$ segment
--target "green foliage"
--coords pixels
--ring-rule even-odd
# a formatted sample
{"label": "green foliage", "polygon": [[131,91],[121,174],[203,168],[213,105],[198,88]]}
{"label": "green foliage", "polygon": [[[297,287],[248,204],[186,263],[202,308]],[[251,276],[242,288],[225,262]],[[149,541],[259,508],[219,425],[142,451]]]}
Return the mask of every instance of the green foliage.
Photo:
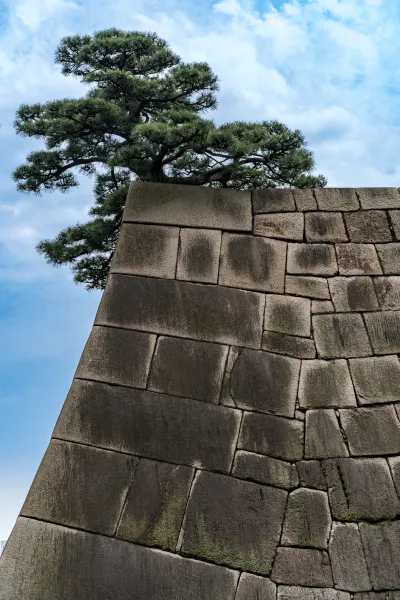
{"label": "green foliage", "polygon": [[126,32],[110,29],[90,35],[63,38],[55,54],[55,61],[62,65],[62,74],[76,76],[91,87],[85,98],[59,100],[46,103],[20,106],[14,125],[18,134],[45,139],[46,149],[28,155],[26,164],[17,168],[13,174],[18,190],[25,193],[58,190],[64,193],[79,184],[71,169],[95,178],[95,206],[89,211],[92,219],[83,225],[78,224],[61,231],[55,239],[41,241],[36,248],[53,265],[70,264],[75,274],[74,281],[86,284],[87,289],[103,289],[121,225],[122,212],[130,182],[134,180],[241,189],[288,187],[308,188],[325,186],[327,182],[323,176],[311,176],[314,160],[299,129],[292,131],[276,121],[253,123],[239,121],[218,126],[198,115],[201,111],[218,107],[215,94],[218,89],[217,78],[206,63],[182,64],[180,58],[170,50],[168,44],[152,33]]}

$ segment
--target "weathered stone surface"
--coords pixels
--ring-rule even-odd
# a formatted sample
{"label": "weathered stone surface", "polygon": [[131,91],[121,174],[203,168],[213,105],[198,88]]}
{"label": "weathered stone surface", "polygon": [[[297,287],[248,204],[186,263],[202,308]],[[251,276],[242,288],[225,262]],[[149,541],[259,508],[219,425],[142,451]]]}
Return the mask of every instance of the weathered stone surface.
{"label": "weathered stone surface", "polygon": [[400,589],[400,521],[395,521],[376,524],[360,523],[360,531],[372,584],[375,589],[381,590]]}
{"label": "weathered stone surface", "polygon": [[371,211],[359,211],[351,213],[348,213],[344,215],[349,236],[351,242],[370,243],[389,242],[392,238],[388,220],[385,211],[369,210]]}
{"label": "weathered stone surface", "polygon": [[387,277],[378,277],[374,278],[375,289],[380,307],[384,310],[393,310],[400,309],[400,277],[392,276]]}
{"label": "weathered stone surface", "polygon": [[378,275],[382,274],[382,271],[376,250],[374,244],[363,244],[349,243],[347,244],[337,244],[336,249],[339,271],[341,275]]}
{"label": "weathered stone surface", "polygon": [[337,267],[335,251],[333,246],[328,244],[306,244],[288,243],[287,273],[292,274],[305,274],[321,276],[329,276],[337,273]]}
{"label": "weathered stone surface", "polygon": [[240,422],[240,413],[230,408],[139,390],[83,381],[74,380],[56,425],[54,433],[55,437],[142,456],[147,458],[163,460],[173,463],[229,472],[232,460]]}
{"label": "weathered stone surface", "polygon": [[371,340],[372,347],[375,354],[391,354],[400,353],[400,311],[393,311],[391,312],[373,313],[365,314],[365,320],[369,336]]}
{"label": "weathered stone surface", "polygon": [[327,493],[322,491],[312,490],[301,488],[290,493],[286,510],[281,541],[281,545],[285,546],[308,547],[326,549],[328,545],[328,541],[331,524],[330,512]]}
{"label": "weathered stone surface", "polygon": [[279,586],[278,595],[278,600],[350,600],[350,594],[345,592],[332,589],[321,588],[299,587],[295,586],[291,587],[283,586]]}
{"label": "weathered stone surface", "polygon": [[376,247],[380,261],[381,261],[383,272],[385,274],[389,274],[400,275],[400,243],[391,243],[389,244],[377,244]]}
{"label": "weathered stone surface", "polygon": [[156,339],[155,335],[140,332],[108,327],[94,326],[86,344],[75,374],[75,378],[94,380],[135,387],[144,388],[146,384],[152,355]]}
{"label": "weathered stone surface", "polygon": [[349,362],[352,378],[356,391],[358,400],[360,404],[373,404],[385,402],[394,402],[400,400],[400,362],[396,355],[379,357],[359,359],[350,359]]}
{"label": "weathered stone surface", "polygon": [[286,251],[286,242],[247,235],[239,235],[226,233],[222,236],[221,259],[219,277],[219,284],[223,286],[245,288],[255,290],[275,292],[284,292],[284,286]]}
{"label": "weathered stone surface", "polygon": [[300,486],[308,488],[323,490],[323,491],[327,489],[327,487],[325,479],[320,462],[316,460],[304,460],[296,463],[296,465],[299,477]]}
{"label": "weathered stone surface", "polygon": [[333,587],[332,575],[328,553],[322,550],[299,548],[284,548],[280,547],[277,551],[271,576],[271,579],[277,583],[300,586],[310,586]]}
{"label": "weathered stone surface", "polygon": [[400,591],[387,591],[385,592],[372,592],[358,593],[354,594],[354,600],[400,600]]}
{"label": "weathered stone surface", "polygon": [[354,277],[337,277],[329,279],[329,286],[332,298],[336,311],[340,312],[359,311],[366,311],[379,310],[379,305],[376,296],[372,278],[365,276],[358,276]]}
{"label": "weathered stone surface", "polygon": [[324,458],[348,456],[348,452],[341,433],[335,413],[333,409],[319,409],[317,410],[309,410],[306,414],[305,456],[307,458]]}
{"label": "weathered stone surface", "polygon": [[348,440],[350,453],[355,456],[375,455],[396,454],[400,452],[400,424],[393,405],[385,405],[387,406],[340,410],[340,418]]}
{"label": "weathered stone surface", "polygon": [[207,188],[200,186],[188,186],[183,184],[147,183],[136,181],[130,185],[123,217],[124,222],[136,222],[157,223],[230,230],[252,231],[251,195],[250,191],[241,191],[217,188]]}
{"label": "weathered stone surface", "polygon": [[396,457],[392,457],[388,458],[388,461],[389,465],[393,478],[395,486],[397,493],[400,498],[400,456],[394,456]]}
{"label": "weathered stone surface", "polygon": [[298,484],[298,476],[296,467],[293,464],[263,455],[240,450],[236,452],[232,473],[236,478],[252,480],[263,484],[286,489],[294,489]]}
{"label": "weathered stone surface", "polygon": [[313,189],[296,188],[291,190],[295,200],[296,206],[298,211],[302,211],[317,210],[317,203],[313,193]]}
{"label": "weathered stone surface", "polygon": [[374,188],[357,188],[357,192],[360,199],[362,209],[375,209],[400,208],[400,195],[397,188],[381,188],[378,187]]}
{"label": "weathered stone surface", "polygon": [[285,239],[297,241],[302,241],[304,233],[304,217],[302,213],[272,213],[268,214],[262,214],[254,216],[254,227],[253,231],[254,235],[258,235],[272,238]]}
{"label": "weathered stone surface", "polygon": [[188,467],[143,459],[136,459],[136,464],[131,477],[131,483],[122,515],[116,534],[118,538],[148,546],[156,546],[166,550],[175,551],[194,471]]}
{"label": "weathered stone surface", "polygon": [[390,210],[389,212],[391,224],[394,231],[395,236],[397,240],[400,238],[400,210]]}
{"label": "weathered stone surface", "polygon": [[397,496],[386,460],[381,458],[366,458],[362,459],[344,458],[330,459],[322,461],[323,470],[328,484],[328,491],[333,519],[351,521],[359,521],[363,520],[374,521],[395,518],[400,512],[400,504]]}
{"label": "weathered stone surface", "polygon": [[255,573],[268,575],[271,569],[281,530],[287,494],[284,490],[266,487],[250,482],[212,473],[201,471],[196,476],[189,500],[185,520],[182,553]]}
{"label": "weathered stone surface", "polygon": [[324,314],[334,312],[334,306],[332,302],[330,301],[323,301],[313,300],[311,310],[312,314]]}
{"label": "weathered stone surface", "polygon": [[266,415],[254,413],[244,413],[243,422],[238,443],[238,448],[267,455],[289,461],[300,460],[303,456],[303,436],[304,426],[303,422],[270,415]]}
{"label": "weathered stone surface", "polygon": [[218,279],[219,260],[221,243],[221,231],[216,230],[194,229],[187,228],[181,229],[177,268],[177,279],[189,281],[211,283],[217,283]]}
{"label": "weathered stone surface", "polygon": [[265,331],[263,335],[262,344],[262,348],[267,351],[278,353],[298,358],[309,359],[315,358],[316,354],[315,344],[313,339],[309,339],[302,337],[287,335],[270,331]]}
{"label": "weathered stone surface", "polygon": [[[201,600],[233,600],[239,574],[225,568],[132,544],[127,542],[25,518],[19,518],[8,543],[0,564],[0,600],[75,600],[79,599],[94,600],[126,599],[135,600],[176,600],[180,599]],[[21,556],[21,547],[25,550]]]}
{"label": "weathered stone surface", "polygon": [[251,191],[252,196],[253,212],[256,214],[262,213],[295,211],[296,209],[292,192],[290,189],[280,188],[282,189],[275,189],[272,188],[268,189],[255,189]]}
{"label": "weathered stone surface", "polygon": [[324,314],[320,315],[313,315],[312,319],[314,332],[314,337],[318,354],[322,358],[341,358],[364,357],[372,354],[372,350],[370,344],[363,320],[361,314]]}
{"label": "weathered stone surface", "polygon": [[332,566],[333,578],[336,586],[341,589],[353,592],[371,590],[372,587],[369,578],[364,554],[359,531],[357,525],[350,523],[340,523],[334,522],[332,528],[329,543],[329,552]]}
{"label": "weathered stone surface", "polygon": [[277,332],[306,337],[309,337],[311,332],[311,302],[309,299],[286,295],[275,295],[271,294],[266,296],[264,324],[264,329]]}
{"label": "weathered stone surface", "polygon": [[257,347],[261,346],[264,297],[254,292],[190,283],[120,275],[111,275],[102,297],[95,321],[97,325],[106,325],[179,336],[230,344]]}
{"label": "weathered stone surface", "polygon": [[221,388],[224,369],[228,352],[228,347],[222,345],[170,337],[160,337],[154,355],[149,380],[148,389],[174,395],[182,396],[208,402],[218,403]]}
{"label": "weathered stone surface", "polygon": [[266,578],[246,573],[242,573],[234,600],[276,600],[276,586],[273,582]]}
{"label": "weathered stone surface", "polygon": [[305,231],[306,241],[311,242],[337,242],[348,241],[343,219],[341,213],[335,212],[310,212],[305,215]]}
{"label": "weathered stone surface", "polygon": [[317,201],[319,210],[344,211],[348,211],[357,210],[359,207],[359,202],[356,194],[356,190],[352,188],[322,188],[324,189],[315,188],[314,191]]}
{"label": "weathered stone surface", "polygon": [[243,349],[240,353],[232,369],[230,379],[230,394],[237,407],[291,417],[294,416],[296,397],[300,367],[300,361],[296,359],[282,356],[262,351]]}
{"label": "weathered stone surface", "polygon": [[21,511],[21,515],[88,530],[102,534],[113,535],[115,531],[129,484],[132,459],[125,455],[53,439],[48,447]]}
{"label": "weathered stone surface", "polygon": [[310,276],[293,276],[287,275],[285,283],[285,292],[289,294],[319,299],[330,299],[330,294],[327,279]]}
{"label": "weathered stone surface", "polygon": [[322,360],[303,361],[300,375],[299,394],[299,398],[300,406],[304,408],[324,408],[344,406],[356,406],[356,400],[351,379],[346,361],[342,360],[323,361]]}

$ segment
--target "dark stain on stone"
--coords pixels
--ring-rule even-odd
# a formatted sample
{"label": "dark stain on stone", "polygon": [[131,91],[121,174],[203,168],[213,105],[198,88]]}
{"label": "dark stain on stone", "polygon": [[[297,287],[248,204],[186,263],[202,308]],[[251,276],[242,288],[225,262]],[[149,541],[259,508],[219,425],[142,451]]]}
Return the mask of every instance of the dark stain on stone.
{"label": "dark stain on stone", "polygon": [[211,242],[207,237],[199,235],[194,239],[190,241],[186,250],[183,256],[183,260],[186,266],[187,271],[194,277],[195,275],[201,276],[207,273],[213,260],[213,250]]}
{"label": "dark stain on stone", "polygon": [[255,282],[262,282],[268,279],[270,274],[270,265],[274,264],[275,255],[275,251],[271,245],[267,245],[264,240],[247,236],[235,238],[229,239],[227,251],[229,263],[233,271],[237,274],[243,274],[250,275]]}
{"label": "dark stain on stone", "polygon": [[297,259],[299,266],[303,269],[308,269],[314,267],[320,267],[327,266],[330,264],[332,257],[332,251],[331,246],[316,244],[311,244],[306,246],[299,249]]}

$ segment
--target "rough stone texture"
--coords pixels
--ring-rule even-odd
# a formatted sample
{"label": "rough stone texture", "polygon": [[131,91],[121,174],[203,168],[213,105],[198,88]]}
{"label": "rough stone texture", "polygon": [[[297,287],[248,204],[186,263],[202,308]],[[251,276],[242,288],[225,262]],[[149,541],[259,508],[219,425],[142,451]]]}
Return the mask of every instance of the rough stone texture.
{"label": "rough stone texture", "polygon": [[300,587],[292,586],[294,587],[283,586],[279,586],[278,595],[278,600],[350,600],[350,594],[346,592],[323,588]]}
{"label": "rough stone texture", "polygon": [[328,541],[331,524],[330,512],[327,493],[322,491],[312,490],[303,488],[294,491],[289,494],[282,534],[281,545],[285,546],[308,547],[326,549],[328,545]]}
{"label": "rough stone texture", "polygon": [[297,358],[310,359],[315,358],[316,354],[315,343],[313,339],[309,339],[302,337],[287,335],[270,331],[264,331],[262,342],[262,347],[264,350]]}
{"label": "rough stone texture", "polygon": [[400,208],[400,195],[397,188],[380,188],[357,188],[357,193],[360,199],[362,209],[375,209]]}
{"label": "rough stone texture", "polygon": [[379,306],[375,292],[373,281],[371,277],[357,276],[359,277],[337,277],[329,279],[329,288],[335,308],[337,312],[362,311],[370,311],[379,310]]}
{"label": "rough stone texture", "polygon": [[326,299],[330,299],[330,294],[327,279],[310,276],[293,276],[287,275],[285,282],[285,293],[290,294],[323,300]]}
{"label": "rough stone texture", "polygon": [[178,248],[179,228],[154,225],[123,223],[118,242],[112,261],[110,272],[159,277],[172,280],[175,276]]}
{"label": "rough stone texture", "polygon": [[335,275],[338,269],[336,259],[335,250],[333,246],[328,244],[304,244],[288,243],[287,272],[290,274],[304,274],[320,276],[328,276]]}
{"label": "rough stone texture", "polygon": [[391,312],[373,313],[365,314],[365,320],[369,336],[370,336],[372,347],[375,354],[391,354],[400,353],[400,311],[393,311]]}
{"label": "rough stone texture", "polygon": [[304,424],[300,421],[273,416],[254,413],[244,413],[243,421],[238,443],[238,448],[290,461],[300,460],[303,456],[303,438]]}
{"label": "rough stone texture", "polygon": [[360,523],[360,531],[365,553],[371,581],[374,588],[380,590],[384,589],[388,590],[393,589],[400,589],[400,521],[394,521],[390,522],[384,522],[377,524]]}
{"label": "rough stone texture", "polygon": [[341,358],[364,357],[372,354],[371,347],[361,314],[325,314],[323,315],[314,315],[312,319],[314,332],[314,337],[318,354],[322,358]]}
{"label": "rough stone texture", "polygon": [[263,484],[285,489],[292,489],[296,487],[299,481],[296,467],[290,463],[266,456],[240,450],[236,453],[232,473],[236,478],[252,480]]}
{"label": "rough stone texture", "polygon": [[304,460],[296,463],[298,473],[300,486],[308,488],[317,489],[325,491],[327,488],[326,481],[322,470],[321,463],[316,460]]}
{"label": "rough stone texture", "polygon": [[316,200],[313,194],[313,189],[296,188],[291,190],[295,200],[296,206],[298,211],[302,211],[317,210],[317,205]]}
{"label": "rough stone texture", "polygon": [[297,336],[309,337],[311,332],[311,301],[306,298],[300,298],[295,296],[271,295],[266,296],[264,323],[264,329],[271,331]]}
{"label": "rough stone texture", "polygon": [[400,400],[400,363],[397,355],[378,357],[359,359],[349,359],[350,369],[358,400],[360,404],[373,404],[387,402],[394,402]]}
{"label": "rough stone texture", "polygon": [[391,210],[390,212],[389,210],[390,219],[394,232],[396,239],[399,240],[400,236],[400,210]]}
{"label": "rough stone texture", "polygon": [[400,591],[396,592],[397,591],[387,591],[385,592],[374,592],[358,593],[354,594],[354,600],[400,600]]}
{"label": "rough stone texture", "polygon": [[306,414],[305,454],[305,458],[324,458],[348,456],[348,451],[344,442],[339,426],[337,418],[333,409],[320,409],[316,410],[309,410]]}
{"label": "rough stone texture", "polygon": [[352,592],[371,590],[371,586],[359,531],[356,524],[334,522],[332,528],[329,543],[329,550],[332,566],[333,577],[335,584],[338,588]]}
{"label": "rough stone texture", "polygon": [[219,262],[221,242],[221,231],[215,230],[194,229],[187,228],[181,229],[177,268],[177,279],[196,282],[213,283],[217,283],[218,279]]}
{"label": "rough stone texture", "polygon": [[234,600],[276,600],[276,586],[273,582],[266,578],[246,573],[242,573]]}
{"label": "rough stone texture", "polygon": [[156,336],[140,332],[108,327],[94,326],[86,344],[75,374],[76,378],[86,379],[141,388],[146,387],[150,363],[155,344]]}
{"label": "rough stone texture", "polygon": [[276,212],[286,212],[295,211],[296,207],[291,189],[270,189],[256,189],[252,190],[252,198],[253,210],[254,214]]}
{"label": "rough stone texture", "polygon": [[301,548],[278,548],[271,576],[272,580],[278,583],[299,586],[310,586],[333,587],[331,568],[328,553],[321,550]]}
{"label": "rough stone texture", "polygon": [[336,212],[328,213],[309,212],[305,216],[305,236],[307,242],[339,242],[348,241],[343,219],[342,215]]}
{"label": "rough stone texture", "polygon": [[374,407],[340,410],[340,419],[348,441],[350,453],[355,456],[396,454],[400,452],[400,423],[397,417],[393,404],[380,407]]}
{"label": "rough stone texture", "polygon": [[383,273],[386,274],[392,274],[396,275],[400,274],[400,244],[396,243],[388,244],[376,245],[377,252],[382,265]]}
{"label": "rough stone texture", "polygon": [[382,271],[376,250],[374,244],[361,244],[350,243],[346,244],[336,244],[336,251],[339,271],[341,275],[378,275],[382,274]]}
{"label": "rough stone texture", "polygon": [[392,276],[387,277],[378,277],[374,278],[375,290],[381,309],[386,310],[393,310],[400,309],[400,277]]}
{"label": "rough stone texture", "polygon": [[160,337],[154,354],[149,380],[148,389],[165,393],[214,403],[218,403],[222,382],[223,374],[228,352],[228,347],[222,345],[170,337]]}
{"label": "rough stone texture", "polygon": [[222,238],[221,259],[219,277],[219,284],[223,286],[236,287],[261,291],[278,292],[284,292],[284,274],[286,258],[286,242],[247,235],[223,234]]}
{"label": "rough stone texture", "polygon": [[388,219],[386,213],[383,211],[370,210],[372,211],[360,211],[352,213],[348,213],[344,215],[349,236],[351,242],[368,243],[388,242],[392,240]]}
{"label": "rough stone texture", "polygon": [[395,456],[397,457],[391,457],[388,459],[388,463],[393,477],[394,483],[397,493],[400,498],[400,456]]}
{"label": "rough stone texture", "polygon": [[323,301],[313,300],[311,310],[312,314],[324,314],[334,312],[334,306],[332,302],[330,301]]}
{"label": "rough stone texture", "polygon": [[356,406],[356,400],[352,383],[346,360],[334,360],[330,361],[318,360],[311,360],[309,361],[303,361],[300,376],[299,390],[298,394],[299,398],[300,406],[304,408],[324,408],[346,406]]}
{"label": "rough stone texture", "polygon": [[359,206],[359,202],[355,190],[351,188],[327,188],[321,189],[315,188],[314,191],[316,197],[319,210],[346,211],[358,210]]}
{"label": "rough stone texture", "polygon": [[266,214],[256,215],[254,218],[254,227],[253,231],[254,235],[264,236],[271,238],[285,239],[297,241],[302,241],[304,233],[304,217],[302,213],[272,213],[270,214]]}
{"label": "rough stone texture", "polygon": [[202,471],[197,474],[189,500],[185,520],[182,553],[206,559],[219,564],[228,564],[233,567],[260,574],[269,575],[280,536],[287,494],[282,490],[266,487],[250,482]]}

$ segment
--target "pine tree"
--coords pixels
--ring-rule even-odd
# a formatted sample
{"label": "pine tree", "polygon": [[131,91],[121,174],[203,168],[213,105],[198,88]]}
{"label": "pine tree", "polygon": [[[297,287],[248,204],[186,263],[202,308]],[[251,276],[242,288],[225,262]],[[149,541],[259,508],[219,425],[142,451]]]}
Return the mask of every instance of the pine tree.
{"label": "pine tree", "polygon": [[61,64],[63,75],[75,75],[91,87],[84,98],[55,100],[45,104],[23,105],[19,107],[14,125],[18,134],[45,139],[46,150],[32,152],[27,157],[27,164],[18,167],[13,174],[18,191],[40,195],[42,190],[66,192],[79,184],[71,169],[77,167],[79,172],[95,178],[94,194],[95,202],[89,213],[91,218],[86,224],[77,224],[61,231],[54,240],[42,240],[36,248],[53,265],[71,264],[75,281],[86,284],[87,289],[103,289],[121,225],[122,213],[130,182],[134,180],[241,189],[288,187],[301,188],[324,187],[328,181],[322,176],[311,176],[314,160],[299,129],[293,131],[276,121],[250,123],[239,121],[216,126],[213,121],[202,118],[198,113],[217,107],[215,92],[219,89],[218,80],[206,63],[184,64],[156,34],[109,29],[90,35],[63,37],[55,55],[55,62]]}

